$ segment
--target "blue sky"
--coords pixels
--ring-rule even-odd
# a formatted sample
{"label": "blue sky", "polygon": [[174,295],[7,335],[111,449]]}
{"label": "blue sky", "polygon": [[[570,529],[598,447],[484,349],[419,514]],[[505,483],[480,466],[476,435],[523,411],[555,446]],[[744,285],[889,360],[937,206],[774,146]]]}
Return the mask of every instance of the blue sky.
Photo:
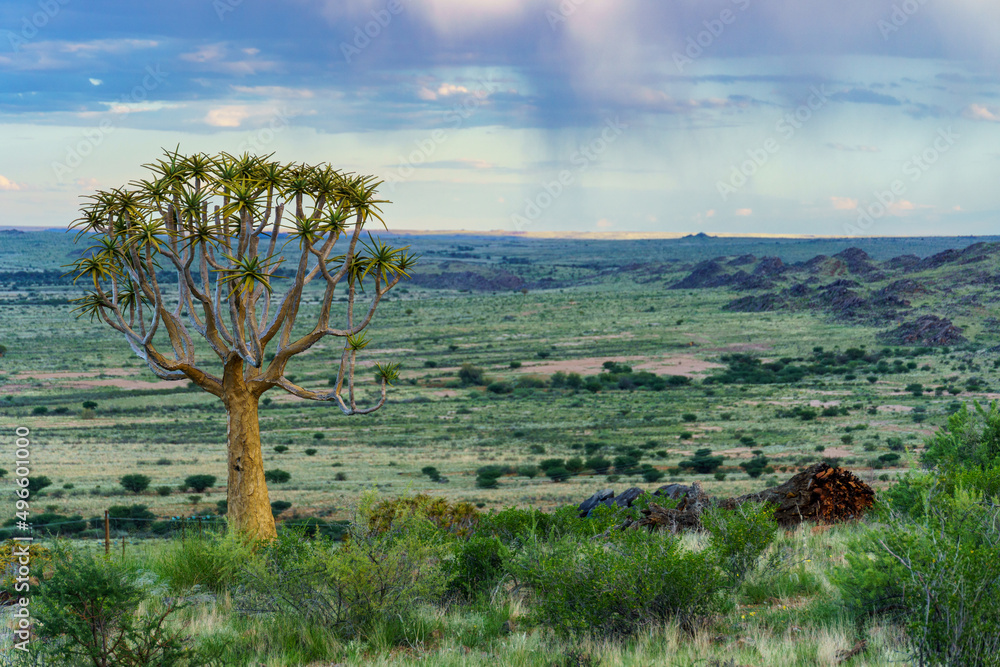
{"label": "blue sky", "polygon": [[329,163],[385,179],[390,227],[398,229],[843,235],[995,234],[1000,166],[1000,40],[990,33],[1000,20],[1000,4],[992,0],[436,0],[178,0],[168,3],[130,3],[105,0],[2,1],[0,11],[0,226],[63,226],[74,218],[80,195],[142,176],[140,165],[179,144],[182,151],[274,152],[280,160]]}

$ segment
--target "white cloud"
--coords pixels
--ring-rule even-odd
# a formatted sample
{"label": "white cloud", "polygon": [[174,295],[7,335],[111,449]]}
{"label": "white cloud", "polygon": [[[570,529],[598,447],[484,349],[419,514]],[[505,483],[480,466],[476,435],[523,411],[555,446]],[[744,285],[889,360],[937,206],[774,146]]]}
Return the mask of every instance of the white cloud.
{"label": "white cloud", "polygon": [[838,142],[832,142],[825,144],[830,148],[845,152],[854,152],[877,153],[881,152],[879,148],[867,145],[848,145]]}
{"label": "white cloud", "polygon": [[829,199],[832,205],[835,210],[853,210],[858,208],[858,200],[846,197],[832,196]]}
{"label": "white cloud", "polygon": [[89,78],[88,81],[94,86],[99,86],[103,84],[103,80],[95,78]]}
{"label": "white cloud", "polygon": [[10,181],[6,176],[0,175],[0,191],[14,191],[21,190],[22,186],[14,182]]}
{"label": "white cloud", "polygon": [[753,212],[751,208],[743,208],[735,210],[735,215],[742,217],[751,216]]}
{"label": "white cloud", "polygon": [[993,122],[1000,122],[1000,112],[996,108],[978,104],[971,104],[964,110],[963,115],[967,118],[974,120]]}
{"label": "white cloud", "polygon": [[242,53],[248,58],[232,60],[228,59],[228,47],[224,44],[217,43],[205,45],[192,52],[180,54],[179,59],[202,66],[205,70],[237,76],[253,75],[262,72],[276,70],[277,64],[273,61],[256,59],[256,51],[252,54]]}
{"label": "white cloud", "polygon": [[244,86],[234,85],[233,90],[239,93],[263,97],[271,99],[275,98],[290,99],[310,99],[316,95],[312,90],[303,88],[294,88],[279,86]]}
{"label": "white cloud", "polygon": [[108,107],[108,111],[115,114],[123,114],[149,112],[182,107],[178,104],[170,104],[162,102],[144,101],[146,102],[101,102]]}
{"label": "white cloud", "polygon": [[231,105],[210,109],[204,118],[204,122],[209,125],[215,127],[232,128],[239,127],[244,119],[249,117],[250,113],[247,107],[239,105]]}

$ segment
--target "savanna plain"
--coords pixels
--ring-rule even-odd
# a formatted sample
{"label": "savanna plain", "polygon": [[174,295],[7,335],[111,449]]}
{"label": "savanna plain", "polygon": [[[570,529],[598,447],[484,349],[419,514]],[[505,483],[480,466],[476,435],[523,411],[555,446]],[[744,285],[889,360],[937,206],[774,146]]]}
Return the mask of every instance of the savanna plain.
{"label": "savanna plain", "polygon": [[[219,400],[186,383],[158,381],[115,332],[72,311],[81,289],[64,273],[88,244],[64,233],[0,231],[0,423],[5,487],[11,490],[15,427],[30,429],[35,580],[50,614],[70,611],[75,594],[102,587],[130,656],[103,664],[326,665],[1000,665],[1000,416],[990,403],[1000,395],[1000,316],[997,309],[1000,244],[996,238],[768,239],[691,236],[673,240],[572,240],[493,235],[387,235],[421,256],[416,269],[380,305],[363,358],[402,365],[385,407],[372,415],[345,417],[334,407],[271,391],[261,403],[260,426],[279,540],[257,549],[225,534],[226,418]],[[653,502],[672,507],[679,501],[643,494],[629,507],[602,507],[581,519],[577,506],[597,491],[698,484],[710,497],[729,498],[764,490],[820,462],[849,470],[877,493],[873,509],[846,522],[777,525],[766,505],[747,503],[736,511],[709,510],[702,530],[678,533],[618,528]],[[320,390],[334,383],[342,350],[318,345],[292,362],[290,375],[300,386]],[[51,621],[28,655],[5,654],[36,664],[57,664],[81,628]],[[17,535],[13,494],[3,494],[4,538]],[[307,327],[322,294],[307,296],[300,319]],[[112,553],[105,557],[104,510],[110,511]]]}

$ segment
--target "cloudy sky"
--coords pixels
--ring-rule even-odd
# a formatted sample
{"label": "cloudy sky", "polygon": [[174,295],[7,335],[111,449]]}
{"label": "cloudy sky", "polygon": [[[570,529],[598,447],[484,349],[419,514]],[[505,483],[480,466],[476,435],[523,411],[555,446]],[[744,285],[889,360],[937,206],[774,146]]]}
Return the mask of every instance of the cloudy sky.
{"label": "cloudy sky", "polygon": [[454,229],[515,231],[773,233],[828,235],[996,234],[1000,165],[1000,4],[993,0],[209,0],[174,0],[160,3],[99,0],[4,0],[0,8],[0,226],[63,226],[74,218],[80,195],[135,179],[164,146],[186,151],[274,153],[285,161],[322,162],[385,179],[390,227],[401,229]]}

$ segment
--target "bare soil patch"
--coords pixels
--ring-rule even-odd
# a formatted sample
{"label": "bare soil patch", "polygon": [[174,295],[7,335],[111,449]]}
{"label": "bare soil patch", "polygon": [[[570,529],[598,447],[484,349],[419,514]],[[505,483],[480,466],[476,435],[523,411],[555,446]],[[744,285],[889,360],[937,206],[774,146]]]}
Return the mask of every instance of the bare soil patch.
{"label": "bare soil patch", "polygon": [[653,358],[642,356],[611,356],[593,357],[562,361],[542,362],[534,364],[526,364],[520,369],[522,373],[534,373],[550,375],[556,372],[588,374],[594,374],[603,370],[603,362],[610,361],[631,365],[635,370],[642,370],[660,374],[666,374],[692,376],[701,374],[713,368],[719,368],[719,364],[702,360],[689,355],[681,355],[671,357]]}

